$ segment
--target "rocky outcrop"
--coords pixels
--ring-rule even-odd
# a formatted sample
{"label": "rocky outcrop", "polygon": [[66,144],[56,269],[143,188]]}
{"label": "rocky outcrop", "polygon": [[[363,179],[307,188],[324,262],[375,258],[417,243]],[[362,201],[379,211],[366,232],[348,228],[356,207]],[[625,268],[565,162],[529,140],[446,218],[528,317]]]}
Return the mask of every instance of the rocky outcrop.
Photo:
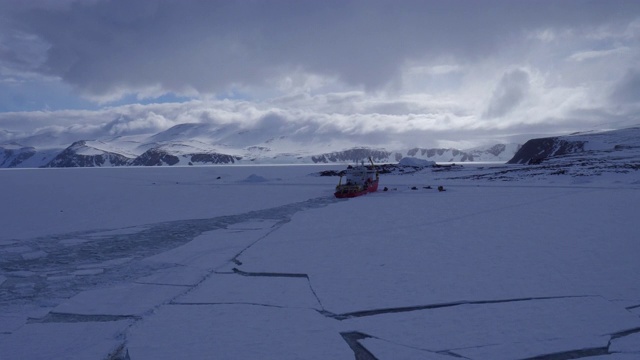
{"label": "rocky outcrop", "polygon": [[157,148],[153,148],[148,150],[136,158],[131,162],[131,165],[136,166],[153,166],[174,165],[180,162],[180,160],[177,156],[170,154],[166,151]]}
{"label": "rocky outcrop", "polygon": [[27,160],[36,154],[36,149],[32,147],[25,147],[14,143],[3,145],[0,146],[0,168],[14,168],[18,166],[23,162]]}
{"label": "rocky outcrop", "polygon": [[484,151],[495,156],[499,156],[500,154],[504,153],[506,149],[506,145],[504,144],[497,144]]}
{"label": "rocky outcrop", "polygon": [[183,165],[195,165],[218,164],[232,164],[241,159],[241,157],[224,154],[210,152],[210,153],[179,154],[173,153],[161,147],[150,149],[134,159],[130,164],[134,166],[171,166],[180,164]]}
{"label": "rocky outcrop", "polygon": [[232,164],[236,161],[241,160],[243,157],[229,155],[225,154],[215,153],[203,153],[199,154],[194,154],[190,155],[190,159],[189,163],[190,165],[199,164]]}
{"label": "rocky outcrop", "polygon": [[456,149],[434,148],[424,149],[426,148],[414,148],[407,151],[407,156],[411,157],[430,158],[447,156],[449,161],[465,162],[470,161],[474,161],[473,155]]}
{"label": "rocky outcrop", "polygon": [[370,158],[375,162],[387,162],[392,155],[391,152],[366,148],[355,148],[337,152],[327,153],[310,157],[314,163],[355,162],[364,161]]}
{"label": "rocky outcrop", "polygon": [[505,161],[510,157],[505,157],[505,153],[513,151],[513,146],[508,146],[504,144],[498,144],[488,149],[469,151],[463,151],[451,148],[414,148],[404,151],[391,152],[383,150],[377,150],[366,148],[355,148],[337,152],[327,153],[311,157],[311,160],[315,163],[350,162],[357,162],[368,159],[370,156],[375,163],[385,162],[396,162],[406,157],[417,158],[425,160],[440,162],[468,162],[477,161],[477,157],[485,161]]}
{"label": "rocky outcrop", "polygon": [[131,160],[132,159],[123,155],[98,149],[88,146],[86,141],[82,140],[74,143],[59,154],[43,167],[92,167],[115,166],[121,166],[128,165]]}
{"label": "rocky outcrop", "polygon": [[557,137],[550,137],[548,138],[540,138],[527,141],[516,153],[512,159],[507,162],[509,164],[538,164],[552,157],[581,152],[585,151],[584,147],[587,141],[577,140],[570,140]]}

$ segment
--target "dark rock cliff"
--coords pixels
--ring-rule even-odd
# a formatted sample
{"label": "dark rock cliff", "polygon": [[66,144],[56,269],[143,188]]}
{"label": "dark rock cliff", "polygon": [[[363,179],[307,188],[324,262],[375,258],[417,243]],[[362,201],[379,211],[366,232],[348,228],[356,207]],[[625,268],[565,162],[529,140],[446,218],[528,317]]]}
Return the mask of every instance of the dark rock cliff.
{"label": "dark rock cliff", "polygon": [[344,162],[353,162],[366,161],[370,156],[374,162],[381,162],[388,161],[392,153],[387,151],[364,148],[355,148],[342,151],[323,154],[311,157],[314,163]]}
{"label": "dark rock cliff", "polygon": [[15,144],[8,144],[10,145],[0,146],[0,168],[12,168],[16,167],[23,162],[27,160],[37,153],[34,147],[23,147],[19,145]]}
{"label": "dark rock cliff", "polygon": [[159,166],[168,165],[170,166],[179,163],[180,159],[176,156],[169,153],[163,150],[154,148],[148,150],[136,158],[131,162],[131,165],[136,166]]}
{"label": "dark rock cliff", "polygon": [[560,137],[551,137],[545,138],[532,139],[526,142],[516,153],[512,159],[507,162],[509,164],[538,164],[551,157],[580,152],[584,152],[585,141],[571,141],[559,138]]}
{"label": "dark rock cliff", "polygon": [[101,153],[92,155],[85,155],[78,153],[82,149],[86,148],[86,141],[77,141],[64,150],[43,167],[101,167],[106,165],[109,166],[121,166],[128,165],[131,159],[123,155],[105,151],[101,151]]}

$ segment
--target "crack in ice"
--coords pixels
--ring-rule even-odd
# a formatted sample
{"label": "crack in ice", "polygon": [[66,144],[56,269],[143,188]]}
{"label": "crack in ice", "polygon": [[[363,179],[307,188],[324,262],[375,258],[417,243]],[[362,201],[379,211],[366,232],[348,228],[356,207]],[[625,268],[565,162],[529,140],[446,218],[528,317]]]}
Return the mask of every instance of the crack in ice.
{"label": "crack in ice", "polygon": [[227,305],[240,305],[255,306],[273,308],[285,309],[290,307],[277,305],[260,303],[246,302],[188,302],[190,303],[173,301],[168,304],[170,305],[185,306],[204,306]]}
{"label": "crack in ice", "polygon": [[377,358],[358,341],[360,340],[372,337],[371,336],[357,331],[351,332],[341,332],[340,334],[347,343],[354,353],[356,360],[377,360]]}
{"label": "crack in ice", "polygon": [[330,313],[326,311],[318,295],[312,285],[308,274],[296,273],[282,273],[260,272],[246,272],[238,269],[234,267],[232,270],[234,274],[251,277],[271,277],[294,278],[302,278],[306,279],[309,287],[316,300],[320,306],[321,310],[318,311],[325,316]]}
{"label": "crack in ice", "polygon": [[354,318],[373,316],[387,314],[409,312],[435,309],[467,305],[474,305],[495,304],[517,302],[559,299],[590,297],[593,295],[577,295],[573,296],[557,296],[537,297],[515,298],[508,299],[488,300],[466,301],[462,301],[443,303],[413,306],[388,308],[367,310],[358,311],[340,314],[327,313],[327,315],[338,320],[344,320]]}
{"label": "crack in ice", "polygon": [[585,358],[609,354],[608,346],[606,347],[597,347],[584,349],[572,350],[561,352],[543,355],[536,356],[523,359],[521,360],[568,360],[572,359]]}
{"label": "crack in ice", "polygon": [[[277,224],[268,234],[261,237],[238,253],[232,261],[238,265],[238,257],[253,245],[289,221],[296,212],[327,206],[337,201],[331,197],[320,197],[265,209],[252,211],[240,214],[219,216],[213,218],[178,220],[117,229],[100,229],[51,235],[25,240],[21,242],[30,252],[41,251],[48,255],[25,260],[19,253],[0,252],[0,268],[6,279],[0,286],[0,305],[23,301],[46,300],[56,297],[66,298],[104,282],[123,282],[152,273],[163,265],[143,263],[136,261],[171,249],[187,243],[205,232],[227,228],[232,225],[257,219],[262,220],[276,220]],[[96,271],[79,274],[75,272],[88,266]],[[127,262],[119,263],[114,261],[123,258],[130,258]],[[0,245],[0,250],[12,244]],[[141,229],[138,231],[123,231],[128,229]]]}
{"label": "crack in ice", "polygon": [[89,315],[85,314],[63,313],[50,312],[42,318],[29,318],[27,323],[70,323],[93,322],[106,322],[126,320],[140,320],[142,316],[132,315]]}
{"label": "crack in ice", "polygon": [[253,277],[274,277],[297,278],[304,278],[309,279],[308,274],[294,273],[282,273],[260,272],[246,272],[238,269],[234,267],[232,270],[234,273],[242,276]]}
{"label": "crack in ice", "polygon": [[611,340],[613,340],[625,337],[633,334],[640,333],[640,327],[636,328],[635,328],[622,331],[611,334]]}

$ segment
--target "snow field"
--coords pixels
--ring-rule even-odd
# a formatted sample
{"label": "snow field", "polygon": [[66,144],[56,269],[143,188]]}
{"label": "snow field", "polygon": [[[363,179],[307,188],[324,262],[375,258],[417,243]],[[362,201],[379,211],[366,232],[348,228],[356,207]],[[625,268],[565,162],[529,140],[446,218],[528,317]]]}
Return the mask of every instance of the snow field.
{"label": "snow field", "polygon": [[[15,359],[170,359],[182,358],[199,359],[353,359],[355,353],[362,358],[391,359],[506,359],[551,358],[630,359],[640,356],[640,293],[636,210],[640,195],[636,177],[587,178],[576,186],[573,177],[511,183],[446,179],[448,175],[427,170],[410,175],[382,175],[381,185],[392,189],[349,200],[335,200],[331,195],[337,179],[307,176],[323,167],[271,167],[26,170],[0,172],[0,182],[23,193],[3,195],[16,204],[2,210],[0,245],[0,353]],[[64,207],[66,219],[61,222],[57,209]],[[446,192],[434,190],[442,183]]]}

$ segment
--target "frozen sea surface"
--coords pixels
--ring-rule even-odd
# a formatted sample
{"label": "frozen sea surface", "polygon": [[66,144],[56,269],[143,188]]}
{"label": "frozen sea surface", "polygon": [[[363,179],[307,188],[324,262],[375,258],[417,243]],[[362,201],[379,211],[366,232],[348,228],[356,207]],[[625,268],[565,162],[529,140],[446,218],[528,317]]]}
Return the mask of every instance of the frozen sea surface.
{"label": "frozen sea surface", "polygon": [[640,270],[637,214],[640,192],[638,172],[592,176],[512,175],[507,183],[489,175],[506,171],[502,164],[491,167],[457,167],[381,175],[380,192],[349,200],[336,200],[331,193],[338,178],[316,176],[322,170],[341,167],[298,166],[0,170],[0,184],[4,189],[0,228],[0,358],[4,359],[414,359],[640,359]]}

